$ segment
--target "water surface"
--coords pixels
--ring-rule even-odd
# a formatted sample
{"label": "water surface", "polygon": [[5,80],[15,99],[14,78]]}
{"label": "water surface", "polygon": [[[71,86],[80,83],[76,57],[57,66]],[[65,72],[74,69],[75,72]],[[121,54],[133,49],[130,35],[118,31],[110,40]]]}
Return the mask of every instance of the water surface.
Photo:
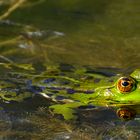
{"label": "water surface", "polygon": [[[68,64],[82,66],[90,66],[94,68],[98,67],[102,70],[106,69],[108,70],[126,73],[133,71],[135,69],[140,67],[140,34],[139,30],[140,26],[140,17],[139,19],[140,12],[139,8],[140,2],[139,0],[131,1],[133,0],[108,0],[104,1],[100,0],[77,0],[73,1],[69,0],[35,0],[1,0],[0,5],[0,62],[4,64],[8,62],[22,64],[33,64],[33,65],[39,73],[45,71],[47,65]],[[93,111],[91,116],[97,115],[99,117],[89,117],[88,120],[82,119],[78,124],[73,122],[67,123],[63,121],[52,118],[41,107],[37,112],[32,113],[32,106],[30,104],[31,111],[26,112],[21,109],[23,112],[12,112],[2,111],[0,117],[1,121],[0,122],[0,139],[52,139],[57,140],[78,139],[80,135],[81,140],[92,139],[103,139],[107,140],[112,138],[114,140],[119,139],[139,139],[139,116],[134,120],[127,122],[120,121],[112,109],[105,108],[99,111],[100,113]],[[5,72],[5,70],[1,70],[1,74]],[[26,111],[27,104],[24,105]],[[32,104],[36,107],[36,103]]]}

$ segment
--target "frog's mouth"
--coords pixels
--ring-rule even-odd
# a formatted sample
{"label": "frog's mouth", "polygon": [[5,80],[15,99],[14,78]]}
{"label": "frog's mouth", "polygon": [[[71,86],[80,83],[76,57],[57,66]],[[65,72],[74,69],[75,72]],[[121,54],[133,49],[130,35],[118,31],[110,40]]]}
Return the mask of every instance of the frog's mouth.
{"label": "frog's mouth", "polygon": [[129,93],[130,92],[126,93],[121,93],[116,90],[112,89],[114,90],[108,89],[101,89],[103,90],[99,90],[101,91],[97,93],[99,94],[95,94],[98,96],[95,97],[94,95],[94,98],[90,99],[89,103],[101,106],[119,106],[126,105],[124,106],[129,105],[140,105],[140,91],[138,91],[138,89],[135,90]]}
{"label": "frog's mouth", "polygon": [[140,89],[137,87],[133,88],[130,92],[122,92],[116,93],[116,95],[114,99],[118,101],[123,104],[134,104],[132,105],[140,104]]}

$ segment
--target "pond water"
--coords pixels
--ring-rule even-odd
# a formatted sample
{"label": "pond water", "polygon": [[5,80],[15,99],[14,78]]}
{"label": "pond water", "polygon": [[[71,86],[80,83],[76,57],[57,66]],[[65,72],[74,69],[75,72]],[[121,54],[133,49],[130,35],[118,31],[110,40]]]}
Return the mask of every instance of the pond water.
{"label": "pond water", "polygon": [[[9,63],[14,65],[15,64],[25,69],[21,71],[15,67],[12,67],[12,71],[17,72],[22,72],[25,74],[30,74],[34,73],[31,65],[36,69],[36,73],[39,74],[45,71],[48,65],[55,66],[62,64],[67,64],[71,66],[76,66],[80,67],[84,66],[88,66],[95,68],[105,73],[120,73],[127,74],[140,67],[140,31],[138,30],[140,27],[140,12],[139,8],[140,2],[139,0],[87,0],[36,0],[0,0],[0,62],[1,66],[0,71],[1,78],[5,72],[9,72]],[[102,139],[107,140],[127,139],[131,140],[139,139],[140,135],[139,129],[140,127],[139,115],[138,114],[134,120],[126,121],[121,121],[116,115],[115,110],[108,108],[102,108],[97,110],[81,112],[82,116],[78,122],[68,122],[52,117],[51,113],[45,110],[46,100],[36,98],[29,103],[25,101],[19,105],[16,104],[12,105],[7,104],[2,106],[9,109],[0,111],[0,139],[5,140],[25,139],[46,140],[75,140],[79,139],[84,140]],[[14,80],[18,83],[18,79]]]}

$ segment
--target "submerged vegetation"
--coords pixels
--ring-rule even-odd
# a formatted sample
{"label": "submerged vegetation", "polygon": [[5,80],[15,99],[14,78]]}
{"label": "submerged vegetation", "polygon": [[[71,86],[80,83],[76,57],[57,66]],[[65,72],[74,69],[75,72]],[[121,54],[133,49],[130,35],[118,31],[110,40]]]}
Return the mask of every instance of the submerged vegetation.
{"label": "submerged vegetation", "polygon": [[[49,140],[54,139],[61,139],[68,140],[72,139],[75,140],[79,139],[81,140],[106,139],[129,140],[127,139],[134,140],[139,139],[139,123],[138,121],[132,122],[131,121],[126,123],[122,122],[112,122],[114,121],[101,123],[102,122],[93,122],[92,124],[87,122],[79,123],[66,122],[56,119],[52,118],[52,116],[48,114],[45,109],[41,108],[35,113],[33,114],[26,114],[19,116],[17,116],[21,118],[16,118],[16,120],[11,122],[8,120],[4,122],[4,121],[0,123],[1,128],[0,132],[1,136],[1,138],[6,139],[36,139],[34,140],[47,139]],[[16,114],[12,113],[8,115],[10,115],[14,117],[13,115],[15,115]]]}

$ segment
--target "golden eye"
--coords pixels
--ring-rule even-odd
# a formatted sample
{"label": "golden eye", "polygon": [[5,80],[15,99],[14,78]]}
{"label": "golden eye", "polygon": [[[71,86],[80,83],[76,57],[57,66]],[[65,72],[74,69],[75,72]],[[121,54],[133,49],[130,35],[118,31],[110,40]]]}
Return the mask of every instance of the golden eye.
{"label": "golden eye", "polygon": [[130,77],[122,77],[118,80],[117,87],[120,92],[126,93],[124,92],[129,92],[133,90],[135,86],[135,82],[134,79],[133,79]]}
{"label": "golden eye", "polygon": [[116,111],[118,112],[116,112],[118,117],[123,120],[130,120],[134,118],[135,118],[136,114],[135,110],[133,110],[129,108],[121,108]]}

